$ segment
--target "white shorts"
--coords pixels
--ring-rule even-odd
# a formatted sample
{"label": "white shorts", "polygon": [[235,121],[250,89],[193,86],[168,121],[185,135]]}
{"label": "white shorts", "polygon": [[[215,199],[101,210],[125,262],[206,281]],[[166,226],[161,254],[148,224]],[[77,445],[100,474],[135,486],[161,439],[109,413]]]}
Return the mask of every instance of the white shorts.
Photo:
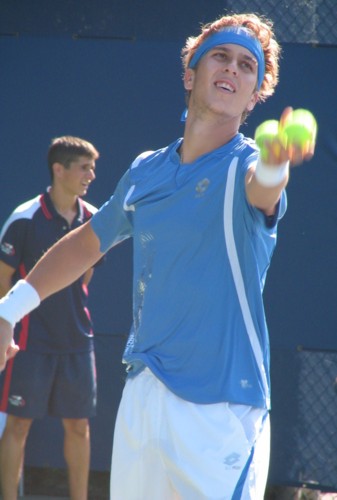
{"label": "white shorts", "polygon": [[168,390],[149,370],[146,369],[137,376],[128,380],[124,389],[115,425],[111,478],[111,500],[247,500],[263,500],[269,465],[270,439],[269,416],[266,410],[246,406],[223,403],[205,405],[195,404],[181,399]]}

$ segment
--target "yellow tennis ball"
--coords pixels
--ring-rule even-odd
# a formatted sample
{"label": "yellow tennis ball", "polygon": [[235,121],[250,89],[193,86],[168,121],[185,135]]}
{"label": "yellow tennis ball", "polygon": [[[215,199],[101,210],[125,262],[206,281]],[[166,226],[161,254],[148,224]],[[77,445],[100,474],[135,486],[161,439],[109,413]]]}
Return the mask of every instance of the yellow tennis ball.
{"label": "yellow tennis ball", "polygon": [[260,150],[260,153],[262,160],[266,161],[268,153],[266,149],[266,141],[271,141],[276,138],[279,134],[279,122],[276,120],[267,120],[261,124],[256,128],[255,135],[255,141]]}
{"label": "yellow tennis ball", "polygon": [[308,142],[312,143],[316,141],[317,127],[317,123],[315,118],[311,112],[305,109],[296,109],[290,113],[284,122],[280,124],[280,137],[285,147],[292,144],[300,146],[302,149]]}

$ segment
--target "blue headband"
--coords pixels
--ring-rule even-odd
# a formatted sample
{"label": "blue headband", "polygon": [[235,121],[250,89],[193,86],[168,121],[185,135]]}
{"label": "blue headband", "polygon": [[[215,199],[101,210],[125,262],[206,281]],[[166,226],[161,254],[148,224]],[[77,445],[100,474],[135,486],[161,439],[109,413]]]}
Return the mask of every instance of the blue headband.
{"label": "blue headband", "polygon": [[259,41],[259,40],[253,37],[245,27],[229,27],[210,36],[198,47],[189,64],[188,67],[194,69],[201,57],[211,49],[219,45],[226,44],[236,44],[244,47],[254,55],[258,64],[258,79],[257,86],[259,90],[264,79],[265,69],[265,62],[263,50]]}

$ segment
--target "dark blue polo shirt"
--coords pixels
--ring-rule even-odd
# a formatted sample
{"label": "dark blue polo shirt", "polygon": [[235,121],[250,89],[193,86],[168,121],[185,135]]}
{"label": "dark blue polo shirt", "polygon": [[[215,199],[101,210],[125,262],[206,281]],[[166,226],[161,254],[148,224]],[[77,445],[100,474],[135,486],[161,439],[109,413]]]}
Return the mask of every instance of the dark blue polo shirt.
{"label": "dark blue polo shirt", "polygon": [[[92,324],[87,306],[88,295],[86,287],[79,278],[75,283],[44,300],[39,307],[26,316],[15,328],[15,340],[21,349],[44,353],[81,352],[93,350],[93,335]],[[9,265],[16,269],[13,282],[25,277],[42,255],[58,240],[71,230],[83,224],[96,212],[96,208],[81,199],[78,200],[77,215],[71,225],[55,210],[47,189],[45,193],[18,206],[5,223],[0,236],[0,259]]]}

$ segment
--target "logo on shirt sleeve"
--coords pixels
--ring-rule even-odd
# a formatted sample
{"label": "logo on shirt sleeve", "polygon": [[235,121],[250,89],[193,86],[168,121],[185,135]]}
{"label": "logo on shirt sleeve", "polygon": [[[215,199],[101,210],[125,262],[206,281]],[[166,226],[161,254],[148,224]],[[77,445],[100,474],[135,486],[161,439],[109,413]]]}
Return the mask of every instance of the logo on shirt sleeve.
{"label": "logo on shirt sleeve", "polygon": [[1,245],[1,251],[5,254],[11,256],[15,255],[15,251],[14,246],[9,243],[5,242],[4,241]]}
{"label": "logo on shirt sleeve", "polygon": [[25,406],[26,403],[23,397],[19,395],[10,395],[8,399],[9,402],[12,406],[21,407]]}

